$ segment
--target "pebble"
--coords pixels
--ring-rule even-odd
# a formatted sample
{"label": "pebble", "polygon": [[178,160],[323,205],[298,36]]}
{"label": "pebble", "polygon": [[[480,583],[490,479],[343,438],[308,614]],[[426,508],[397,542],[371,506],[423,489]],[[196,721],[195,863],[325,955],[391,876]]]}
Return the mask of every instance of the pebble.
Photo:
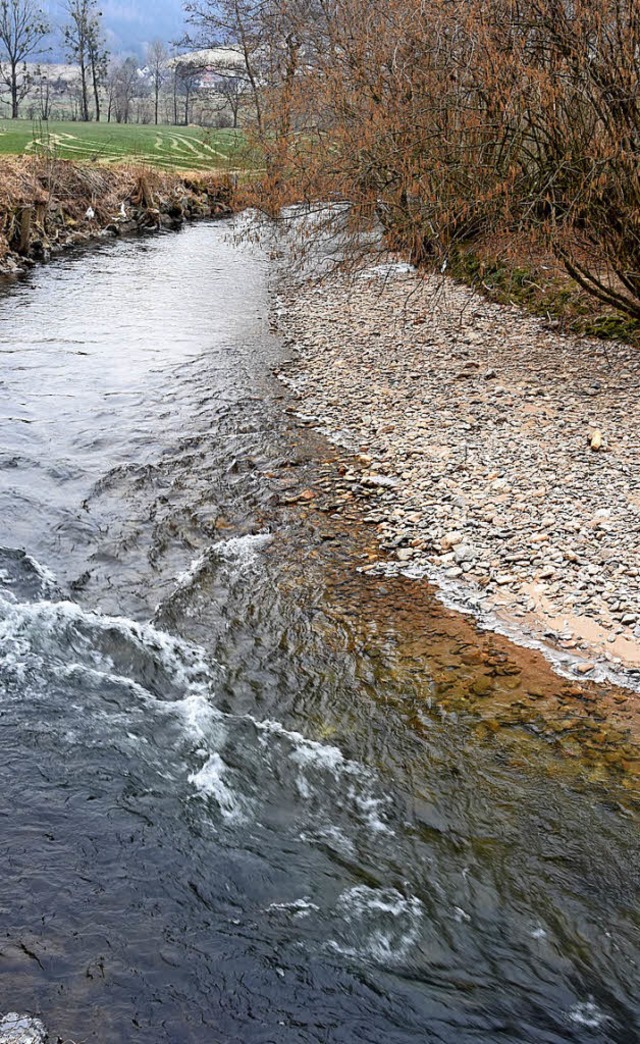
{"label": "pebble", "polygon": [[[640,518],[640,441],[637,437],[636,389],[640,380],[640,353],[624,344],[608,343],[605,352],[599,342],[562,335],[543,320],[484,300],[467,287],[449,281],[408,272],[381,282],[334,275],[319,284],[282,284],[278,328],[296,348],[296,356],[281,376],[296,398],[296,409],[341,443],[359,448],[361,471],[348,472],[351,485],[368,492],[382,543],[395,551],[396,558],[441,570],[446,579],[463,579],[469,593],[490,609],[497,587],[513,611],[537,611],[542,602],[556,619],[586,617],[609,636],[620,631],[631,638],[640,618],[640,572],[638,565]],[[597,432],[602,437],[597,451],[591,446]],[[577,623],[573,640],[582,640]]]}
{"label": "pebble", "polygon": [[576,665],[575,670],[577,674],[584,675],[591,673],[595,668],[595,664],[590,662],[584,662]]}

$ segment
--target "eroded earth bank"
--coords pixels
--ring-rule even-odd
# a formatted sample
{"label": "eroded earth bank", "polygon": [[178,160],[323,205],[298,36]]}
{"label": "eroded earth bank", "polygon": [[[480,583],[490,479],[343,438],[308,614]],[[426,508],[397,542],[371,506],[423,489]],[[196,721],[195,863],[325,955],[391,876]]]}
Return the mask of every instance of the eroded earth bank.
{"label": "eroded earth bank", "polygon": [[122,236],[180,229],[185,221],[201,218],[229,216],[232,212],[235,192],[229,176],[212,173],[159,171],[140,164],[122,163],[112,166],[76,163],[42,155],[24,158],[3,158],[0,174],[0,275],[10,276],[22,273],[37,262],[49,260],[67,250]]}

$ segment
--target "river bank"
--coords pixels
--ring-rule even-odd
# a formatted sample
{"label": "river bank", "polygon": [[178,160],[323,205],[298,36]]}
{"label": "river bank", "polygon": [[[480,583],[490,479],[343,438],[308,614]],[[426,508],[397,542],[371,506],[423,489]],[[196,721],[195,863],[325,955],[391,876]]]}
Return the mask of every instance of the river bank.
{"label": "river bank", "polygon": [[640,500],[635,389],[640,361],[629,346],[564,336],[516,308],[493,304],[445,277],[423,277],[398,265],[354,277],[334,277],[318,285],[285,289],[277,321],[293,354],[280,376],[297,396],[297,413],[358,455],[356,467],[339,477],[335,497],[354,489],[372,505],[365,520],[376,529],[381,559],[363,568],[395,572],[436,582],[450,604],[472,613],[486,625],[544,649],[563,673],[580,678],[621,680],[636,689],[640,683],[640,576],[637,559]]}
{"label": "river bank", "polygon": [[53,158],[35,157],[27,159],[4,160],[0,174],[0,275],[16,275],[37,261],[45,261],[67,249],[104,239],[146,232],[179,229],[186,220],[202,217],[229,216],[233,211],[234,190],[229,177],[196,172],[182,173],[164,172],[128,163],[109,167],[94,164],[78,164]]}

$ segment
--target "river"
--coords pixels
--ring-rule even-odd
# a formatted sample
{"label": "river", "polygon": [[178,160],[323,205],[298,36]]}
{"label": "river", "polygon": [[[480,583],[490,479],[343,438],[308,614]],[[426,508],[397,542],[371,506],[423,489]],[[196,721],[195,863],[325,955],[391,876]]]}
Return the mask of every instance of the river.
{"label": "river", "polygon": [[486,641],[467,624],[453,637],[453,617],[426,606],[417,636],[392,582],[370,578],[366,599],[354,578],[355,535],[326,516],[312,525],[297,495],[332,462],[330,446],[293,424],[283,389],[272,375],[286,351],[269,326],[270,264],[258,250],[237,243],[226,224],[193,225],[179,235],[118,243],[42,267],[3,291],[0,306],[0,1010],[39,1013],[54,1040],[165,1044],[331,1044],[632,1042],[640,1040],[640,850],[637,807],[620,801],[613,783],[566,774],[563,758],[532,733],[514,745],[509,730],[487,737],[464,713],[438,702],[444,678],[470,679],[458,653]]}

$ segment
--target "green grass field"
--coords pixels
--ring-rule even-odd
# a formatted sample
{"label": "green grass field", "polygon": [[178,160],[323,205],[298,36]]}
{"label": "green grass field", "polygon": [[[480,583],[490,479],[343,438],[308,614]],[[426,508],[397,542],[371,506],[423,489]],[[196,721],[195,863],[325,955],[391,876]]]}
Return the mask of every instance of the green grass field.
{"label": "green grass field", "polygon": [[136,161],[166,169],[222,170],[243,168],[248,165],[244,149],[244,139],[241,131],[227,130],[208,130],[191,127],[128,125],[67,122],[34,123],[24,120],[16,121],[0,120],[0,155],[52,155],[63,159],[110,163]]}

